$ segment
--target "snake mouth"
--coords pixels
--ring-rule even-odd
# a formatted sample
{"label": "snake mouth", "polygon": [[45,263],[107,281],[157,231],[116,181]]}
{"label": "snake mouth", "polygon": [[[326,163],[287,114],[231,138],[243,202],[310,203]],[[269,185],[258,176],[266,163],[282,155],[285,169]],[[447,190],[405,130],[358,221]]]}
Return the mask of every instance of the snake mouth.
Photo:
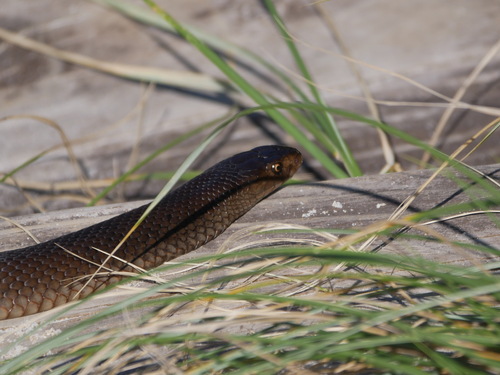
{"label": "snake mouth", "polygon": [[302,164],[303,160],[302,154],[297,150],[294,151],[296,152],[291,154],[287,157],[288,163],[288,172],[286,177],[287,179],[291,177],[295,174]]}

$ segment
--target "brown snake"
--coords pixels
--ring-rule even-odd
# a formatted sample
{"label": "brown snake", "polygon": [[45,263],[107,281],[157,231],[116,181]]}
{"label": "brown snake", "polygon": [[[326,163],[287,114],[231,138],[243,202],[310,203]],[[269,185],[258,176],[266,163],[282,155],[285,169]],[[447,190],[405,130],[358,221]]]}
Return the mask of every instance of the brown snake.
{"label": "brown snake", "polygon": [[85,297],[95,291],[120,280],[123,276],[108,273],[113,271],[134,272],[134,268],[122,261],[130,263],[147,270],[194,250],[222,233],[227,227],[261,200],[274,191],[296,172],[302,162],[301,154],[295,149],[282,146],[263,146],[233,156],[217,164],[164,197],[107,263],[103,265],[100,273],[92,278],[87,277],[94,273],[137,221],[145,210],[147,205],[135,209],[108,220],[46,242],[20,249],[0,252],[0,319],[16,318],[48,310],[73,300]]}

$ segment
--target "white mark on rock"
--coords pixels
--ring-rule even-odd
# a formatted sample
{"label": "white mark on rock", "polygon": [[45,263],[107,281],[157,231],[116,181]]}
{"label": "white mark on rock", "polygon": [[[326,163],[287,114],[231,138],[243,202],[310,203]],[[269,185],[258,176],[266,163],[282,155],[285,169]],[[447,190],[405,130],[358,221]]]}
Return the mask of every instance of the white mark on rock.
{"label": "white mark on rock", "polygon": [[386,204],[384,203],[378,203],[376,206],[377,209],[381,207],[386,206]]}
{"label": "white mark on rock", "polygon": [[310,210],[306,213],[302,214],[302,218],[308,218],[316,214],[317,213],[316,209],[312,209]]}
{"label": "white mark on rock", "polygon": [[332,207],[339,208],[339,209],[343,208],[343,207],[342,203],[337,201],[333,201],[332,206]]}

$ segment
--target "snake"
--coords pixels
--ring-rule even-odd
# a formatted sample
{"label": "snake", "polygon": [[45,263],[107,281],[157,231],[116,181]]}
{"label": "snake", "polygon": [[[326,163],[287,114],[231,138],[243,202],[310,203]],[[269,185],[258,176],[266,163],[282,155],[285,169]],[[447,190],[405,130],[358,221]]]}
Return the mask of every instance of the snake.
{"label": "snake", "polygon": [[190,252],[212,240],[223,232],[236,220],[277,189],[296,172],[302,163],[302,154],[294,148],[285,146],[272,145],[258,147],[232,156],[216,164],[164,196],[119,248],[115,249],[148,208],[147,204],[112,218],[54,239],[24,248],[0,252],[0,320],[22,317],[49,310],[74,300],[85,298],[96,291],[122,280],[128,271],[137,273],[137,269],[150,270],[177,257]]}

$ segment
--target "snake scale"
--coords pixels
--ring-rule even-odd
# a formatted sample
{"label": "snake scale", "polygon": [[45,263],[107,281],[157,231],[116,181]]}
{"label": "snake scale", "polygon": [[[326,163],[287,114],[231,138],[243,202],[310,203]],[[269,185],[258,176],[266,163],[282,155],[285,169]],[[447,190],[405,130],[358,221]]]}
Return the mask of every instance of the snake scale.
{"label": "snake scale", "polygon": [[283,146],[262,146],[233,156],[220,162],[165,196],[111,258],[103,266],[97,276],[89,278],[99,267],[146,210],[147,204],[113,218],[72,233],[35,245],[20,249],[0,252],[0,319],[17,318],[48,310],[73,300],[85,297],[95,291],[120,280],[123,276],[117,275],[115,271],[134,272],[132,264],[147,270],[194,250],[213,239],[265,197],[273,192],[296,172],[302,162],[302,156],[296,149]]}

